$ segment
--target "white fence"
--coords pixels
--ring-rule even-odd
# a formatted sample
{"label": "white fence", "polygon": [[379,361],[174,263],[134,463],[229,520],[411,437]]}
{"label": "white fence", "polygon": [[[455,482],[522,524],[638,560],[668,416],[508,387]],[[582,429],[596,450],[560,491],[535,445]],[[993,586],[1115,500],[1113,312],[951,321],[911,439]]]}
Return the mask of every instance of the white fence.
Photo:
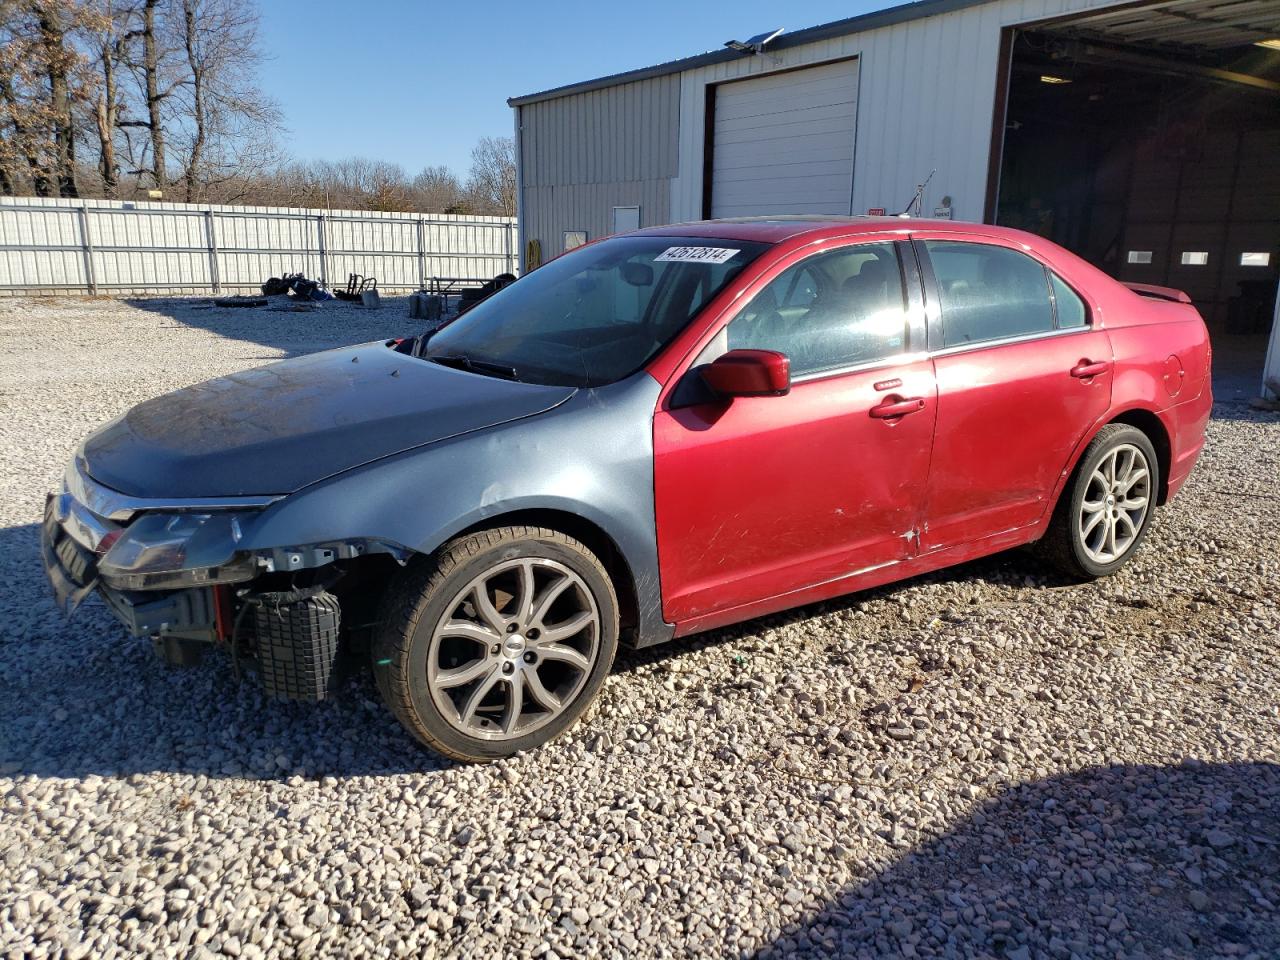
{"label": "white fence", "polygon": [[96,293],[199,292],[223,293],[257,289],[266,278],[299,271],[330,286],[344,286],[350,272],[376,277],[381,290],[419,289],[433,277],[487,279],[504,272],[515,273],[518,257],[515,219],[508,218],[261,207],[31,198],[0,199],[0,294],[72,292]]}

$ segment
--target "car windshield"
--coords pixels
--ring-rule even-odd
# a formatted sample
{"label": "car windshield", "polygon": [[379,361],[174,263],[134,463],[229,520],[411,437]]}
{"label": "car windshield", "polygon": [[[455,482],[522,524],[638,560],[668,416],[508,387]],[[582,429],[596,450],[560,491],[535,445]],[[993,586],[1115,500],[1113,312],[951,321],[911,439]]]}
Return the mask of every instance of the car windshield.
{"label": "car windshield", "polygon": [[590,387],[617,381],[639,370],[681,330],[699,310],[768,245],[754,242],[684,237],[625,236],[602,241],[558,257],[485,300],[431,336],[424,351],[427,358],[488,374],[508,375],[526,382]]}

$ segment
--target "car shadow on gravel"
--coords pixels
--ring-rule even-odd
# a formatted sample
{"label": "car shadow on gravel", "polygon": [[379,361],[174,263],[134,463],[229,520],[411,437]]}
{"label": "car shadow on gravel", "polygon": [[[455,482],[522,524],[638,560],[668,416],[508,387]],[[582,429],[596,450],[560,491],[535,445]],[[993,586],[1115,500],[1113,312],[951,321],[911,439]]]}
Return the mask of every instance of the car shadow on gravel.
{"label": "car shadow on gravel", "polygon": [[[10,584],[14,605],[0,602],[0,774],[68,777],[163,772],[273,780],[299,773],[308,776],[350,776],[428,773],[453,764],[414,744],[384,708],[367,672],[352,662],[349,677],[330,699],[317,705],[271,701],[248,676],[240,678],[225,654],[211,651],[200,665],[183,669],[167,667],[143,640],[129,637],[95,596],[87,600],[71,621],[61,616],[53,603],[38,564],[38,525],[0,528],[0,581]],[[1015,554],[987,558],[901,583],[884,586],[646,649],[620,651],[614,670],[619,673],[884,597],[933,579],[959,579],[1025,585],[1027,576],[1053,577],[1031,559]]]}
{"label": "car shadow on gravel", "polygon": [[38,524],[0,528],[0,777],[34,776],[77,779],[93,775],[124,777],[155,772],[255,779],[283,779],[294,775],[348,777],[433,773],[454,764],[414,744],[381,703],[366,670],[353,671],[331,698],[317,705],[271,701],[247,675],[240,681],[226,656],[211,652],[200,665],[183,669],[166,667],[145,641],[129,637],[96,597],[87,599],[71,621],[59,615],[41,572],[38,557]]}
{"label": "car shadow on gravel", "polygon": [[1027,548],[1016,548],[1000,553],[880,586],[866,589],[709,631],[675,639],[666,643],[638,650],[627,648],[620,650],[613,669],[613,673],[627,673],[661,661],[754,636],[771,629],[779,630],[829,614],[856,608],[862,604],[893,597],[915,587],[938,582],[996,584],[1011,587],[1033,586],[1048,590],[1081,586],[1079,582],[1066,577]]}
{"label": "car shadow on gravel", "polygon": [[[254,343],[292,357],[330,348],[387,336],[407,336],[419,331],[425,323],[409,319],[409,297],[383,296],[378,311],[366,310],[362,305],[334,300],[320,303],[299,302],[286,295],[267,298],[267,305],[258,307],[218,307],[212,298],[188,298],[144,297],[125,299],[125,303],[134,308],[168,317],[179,328],[202,329],[228,339]],[[308,330],[314,330],[314,338],[308,339]],[[342,335],[347,329],[352,333],[348,338]],[[278,359],[273,355],[261,359]]]}
{"label": "car shadow on gravel", "polygon": [[[278,780],[292,775],[349,777],[431,773],[453,764],[414,744],[381,703],[368,674],[357,665],[333,697],[318,705],[272,701],[246,676],[241,679],[225,655],[211,651],[199,665],[183,669],[166,667],[145,641],[129,637],[95,596],[87,599],[73,619],[63,618],[54,606],[38,562],[38,524],[0,528],[0,582],[10,587],[0,598],[0,776],[81,777],[165,773]],[[624,673],[648,664],[903,590],[907,584],[894,584],[639,651],[621,650],[614,671]],[[1026,573],[999,556],[930,576],[1022,580]]]}
{"label": "car shadow on gravel", "polygon": [[1265,762],[1208,764],[1188,760],[1174,766],[1130,765],[1090,769],[1005,788],[939,836],[923,837],[893,864],[864,883],[845,889],[821,910],[786,928],[781,938],[755,954],[760,957],[975,956],[1027,959],[1107,956],[1280,956],[1280,766]]}

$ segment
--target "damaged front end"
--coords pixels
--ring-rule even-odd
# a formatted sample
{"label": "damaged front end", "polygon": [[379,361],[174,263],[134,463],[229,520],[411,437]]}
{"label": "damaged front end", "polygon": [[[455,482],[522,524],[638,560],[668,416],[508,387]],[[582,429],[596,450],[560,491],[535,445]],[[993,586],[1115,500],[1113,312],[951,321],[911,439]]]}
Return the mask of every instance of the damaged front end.
{"label": "damaged front end", "polygon": [[207,649],[220,649],[231,656],[237,669],[247,664],[269,694],[285,699],[318,701],[330,693],[343,638],[372,617],[366,601],[371,591],[357,589],[370,571],[362,558],[393,565],[405,562],[409,552],[395,544],[361,539],[244,550],[247,533],[277,497],[234,497],[217,499],[154,501],[126,497],[93,481],[78,456],[68,468],[62,491],[47,498],[40,540],[43,565],[59,607],[69,615],[95,590],[112,613],[134,637],[150,637],[157,653],[173,666],[198,664]]}

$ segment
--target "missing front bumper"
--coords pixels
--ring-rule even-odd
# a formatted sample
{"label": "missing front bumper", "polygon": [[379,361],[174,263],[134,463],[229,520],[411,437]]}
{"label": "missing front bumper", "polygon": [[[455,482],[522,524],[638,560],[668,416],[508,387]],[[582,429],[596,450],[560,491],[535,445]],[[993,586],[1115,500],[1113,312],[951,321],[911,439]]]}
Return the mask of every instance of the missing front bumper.
{"label": "missing front bumper", "polygon": [[43,568],[59,609],[69,616],[96,589],[108,608],[133,636],[181,635],[190,639],[214,641],[218,638],[215,588],[206,587],[169,591],[122,591],[111,588],[99,578],[96,557],[67,532],[57,514],[55,496],[47,499],[41,534],[41,556]]}
{"label": "missing front bumper", "polygon": [[47,499],[41,533],[41,562],[59,608],[69,616],[90,593],[97,592],[109,610],[133,637],[150,638],[157,655],[173,666],[198,664],[205,650],[216,644],[249,662],[266,692],[275,698],[314,702],[331,695],[337,676],[341,614],[338,598],[321,588],[266,593],[244,588],[234,600],[228,587],[206,586],[164,591],[124,591],[110,586],[99,577],[96,556],[68,532],[53,495]]}
{"label": "missing front bumper", "polygon": [[46,499],[40,546],[43,569],[52,589],[57,606],[65,614],[70,615],[98,584],[96,558],[68,535],[57,518],[55,497],[49,494]]}

